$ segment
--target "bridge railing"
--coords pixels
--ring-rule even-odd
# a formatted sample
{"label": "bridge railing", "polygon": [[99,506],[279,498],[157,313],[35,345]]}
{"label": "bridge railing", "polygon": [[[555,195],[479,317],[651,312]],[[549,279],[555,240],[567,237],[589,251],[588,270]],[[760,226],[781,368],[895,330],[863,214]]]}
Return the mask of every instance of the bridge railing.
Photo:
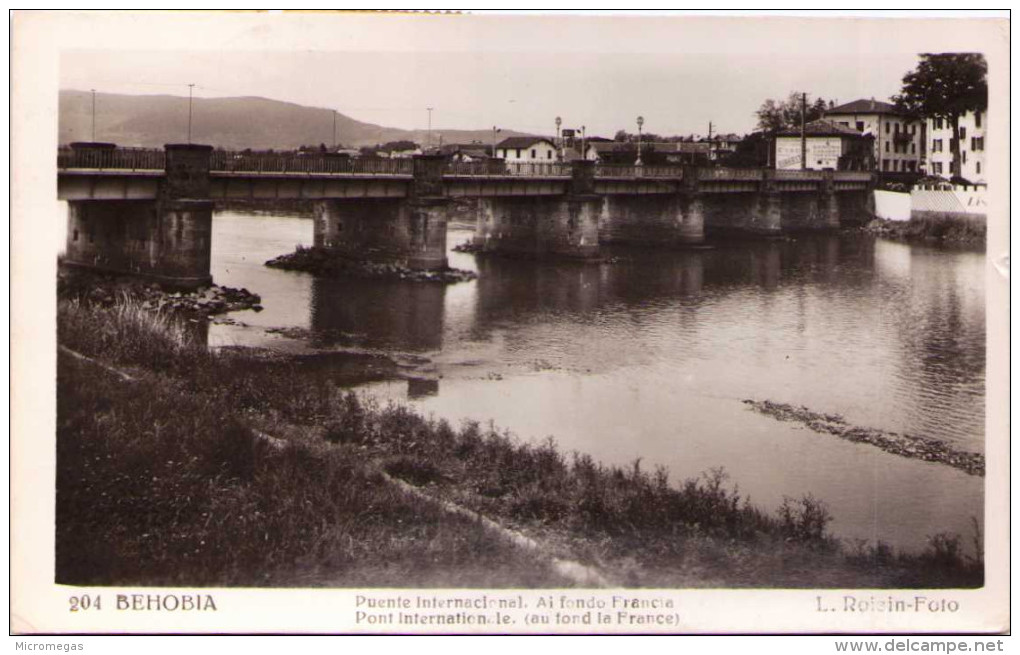
{"label": "bridge railing", "polygon": [[486,161],[462,162],[448,162],[444,173],[448,175],[463,176],[501,176],[544,177],[571,177],[571,165],[559,162],[506,162],[498,160],[488,160]]}
{"label": "bridge railing", "polygon": [[762,179],[763,173],[761,169],[718,167],[712,168],[698,168],[698,180],[735,181],[756,181]]}
{"label": "bridge railing", "polygon": [[676,166],[652,166],[646,165],[638,166],[623,164],[598,164],[595,168],[595,178],[656,178],[683,179],[683,168]]}
{"label": "bridge railing", "polygon": [[823,179],[824,175],[823,171],[817,170],[789,170],[777,169],[775,172],[775,179],[782,181],[818,181]]}
{"label": "bridge railing", "polygon": [[868,171],[836,171],[834,174],[834,180],[844,182],[865,182],[870,181],[872,177],[872,173]]}
{"label": "bridge railing", "polygon": [[135,148],[77,149],[64,147],[58,149],[57,164],[59,170],[80,168],[85,169],[146,170],[165,170],[165,154],[163,150]]}
{"label": "bridge railing", "polygon": [[408,159],[385,159],[340,157],[319,155],[306,156],[290,154],[255,153],[247,154],[224,151],[215,151],[211,154],[210,172],[262,173],[352,174],[371,175],[412,175],[412,161]]}

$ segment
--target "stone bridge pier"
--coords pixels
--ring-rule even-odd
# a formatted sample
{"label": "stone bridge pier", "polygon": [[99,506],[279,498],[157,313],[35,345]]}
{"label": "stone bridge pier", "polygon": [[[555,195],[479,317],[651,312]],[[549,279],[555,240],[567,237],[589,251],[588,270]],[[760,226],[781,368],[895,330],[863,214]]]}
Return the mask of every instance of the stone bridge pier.
{"label": "stone bridge pier", "polygon": [[560,195],[483,197],[479,199],[474,244],[483,251],[528,257],[552,256],[563,258],[587,259],[599,256],[599,220],[602,213],[603,198],[594,192],[594,162],[574,161],[571,168],[571,177],[567,184],[566,193]]}
{"label": "stone bridge pier", "polygon": [[379,263],[392,263],[412,269],[427,270],[440,270],[448,267],[446,248],[449,199],[444,196],[442,175],[445,162],[445,157],[423,156],[413,159],[413,178],[407,197],[331,199],[320,200],[315,203],[314,246],[330,249],[340,257]]}
{"label": "stone bridge pier", "polygon": [[[210,284],[211,230],[213,204],[209,199],[209,162],[210,146],[183,144],[168,144],[165,149],[166,175],[160,183],[155,199],[103,199],[69,200],[65,264],[116,273],[139,275],[174,287],[193,288]],[[80,150],[102,151],[112,149],[112,144],[84,143],[75,145]]]}

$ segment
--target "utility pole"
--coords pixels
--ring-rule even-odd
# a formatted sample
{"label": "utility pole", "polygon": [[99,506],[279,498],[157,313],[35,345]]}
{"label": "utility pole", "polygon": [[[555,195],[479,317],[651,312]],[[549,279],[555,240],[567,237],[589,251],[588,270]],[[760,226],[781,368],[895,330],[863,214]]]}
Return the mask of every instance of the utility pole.
{"label": "utility pole", "polygon": [[708,127],[708,133],[709,155],[709,159],[710,161],[714,160],[714,151],[712,143],[712,137],[713,125],[710,120]]}
{"label": "utility pole", "polygon": [[561,162],[563,158],[563,145],[562,140],[560,135],[561,129],[562,120],[560,116],[556,116],[555,120],[556,130],[556,144],[558,152],[558,158]]}
{"label": "utility pole", "polygon": [[806,104],[806,93],[802,93],[801,104],[801,119],[800,123],[801,149],[801,169],[805,171],[807,167],[806,162],[806,139],[805,126]]}
{"label": "utility pole", "polygon": [[496,157],[496,149],[497,135],[500,131],[497,126],[493,126],[492,131],[492,158],[495,159]]}
{"label": "utility pole", "polygon": [[190,144],[192,141],[192,109],[193,91],[194,83],[189,83],[189,103],[188,126],[188,143]]}
{"label": "utility pole", "polygon": [[92,110],[91,141],[94,142],[96,141],[95,118],[96,98],[96,94],[95,89],[91,89],[92,99]]}
{"label": "utility pole", "polygon": [[638,128],[638,133],[637,154],[635,164],[637,166],[642,166],[643,164],[641,157],[642,143],[642,129],[644,122],[643,116],[639,115],[636,120]]}

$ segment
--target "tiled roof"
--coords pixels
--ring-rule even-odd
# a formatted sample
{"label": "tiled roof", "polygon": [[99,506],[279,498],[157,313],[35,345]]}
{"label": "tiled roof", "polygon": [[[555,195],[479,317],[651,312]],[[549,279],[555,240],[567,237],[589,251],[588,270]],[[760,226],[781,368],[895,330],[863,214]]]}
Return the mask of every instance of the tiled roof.
{"label": "tiled roof", "polygon": [[527,148],[536,143],[545,142],[555,146],[552,140],[548,138],[535,136],[525,136],[521,137],[510,137],[505,139],[497,144],[496,148]]}
{"label": "tiled roof", "polygon": [[[844,135],[849,136],[861,137],[863,134],[854,129],[838,125],[833,122],[825,120],[817,120],[805,124],[805,135],[812,136],[840,136]],[[800,136],[800,128],[785,130],[779,133],[779,136]]]}
{"label": "tiled roof", "polygon": [[860,99],[826,110],[825,115],[836,114],[903,114],[895,106],[889,103],[875,100]]}

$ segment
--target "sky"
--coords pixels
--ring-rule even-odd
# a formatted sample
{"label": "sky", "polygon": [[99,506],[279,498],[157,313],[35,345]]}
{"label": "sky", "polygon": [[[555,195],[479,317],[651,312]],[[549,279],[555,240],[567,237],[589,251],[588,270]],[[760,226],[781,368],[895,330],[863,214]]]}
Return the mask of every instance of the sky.
{"label": "sky", "polygon": [[768,98],[781,99],[794,90],[841,103],[865,97],[886,100],[899,90],[902,76],[916,65],[918,51],[952,50],[955,30],[932,31],[933,21],[874,19],[713,18],[681,16],[484,16],[428,17],[318,14],[304,17],[218,16],[220,22],[168,20],[161,23],[151,39],[134,23],[132,33],[101,42],[103,47],[76,47],[60,51],[59,88],[121,93],[187,95],[189,82],[199,97],[258,96],[336,110],[358,120],[398,128],[425,129],[431,116],[433,129],[509,129],[552,135],[559,115],[565,128],[585,126],[588,134],[612,135],[619,129],[635,132],[637,116],[644,116],[644,130],[664,135],[707,133],[711,121],[714,133],[746,133],[755,129],[755,110]]}

